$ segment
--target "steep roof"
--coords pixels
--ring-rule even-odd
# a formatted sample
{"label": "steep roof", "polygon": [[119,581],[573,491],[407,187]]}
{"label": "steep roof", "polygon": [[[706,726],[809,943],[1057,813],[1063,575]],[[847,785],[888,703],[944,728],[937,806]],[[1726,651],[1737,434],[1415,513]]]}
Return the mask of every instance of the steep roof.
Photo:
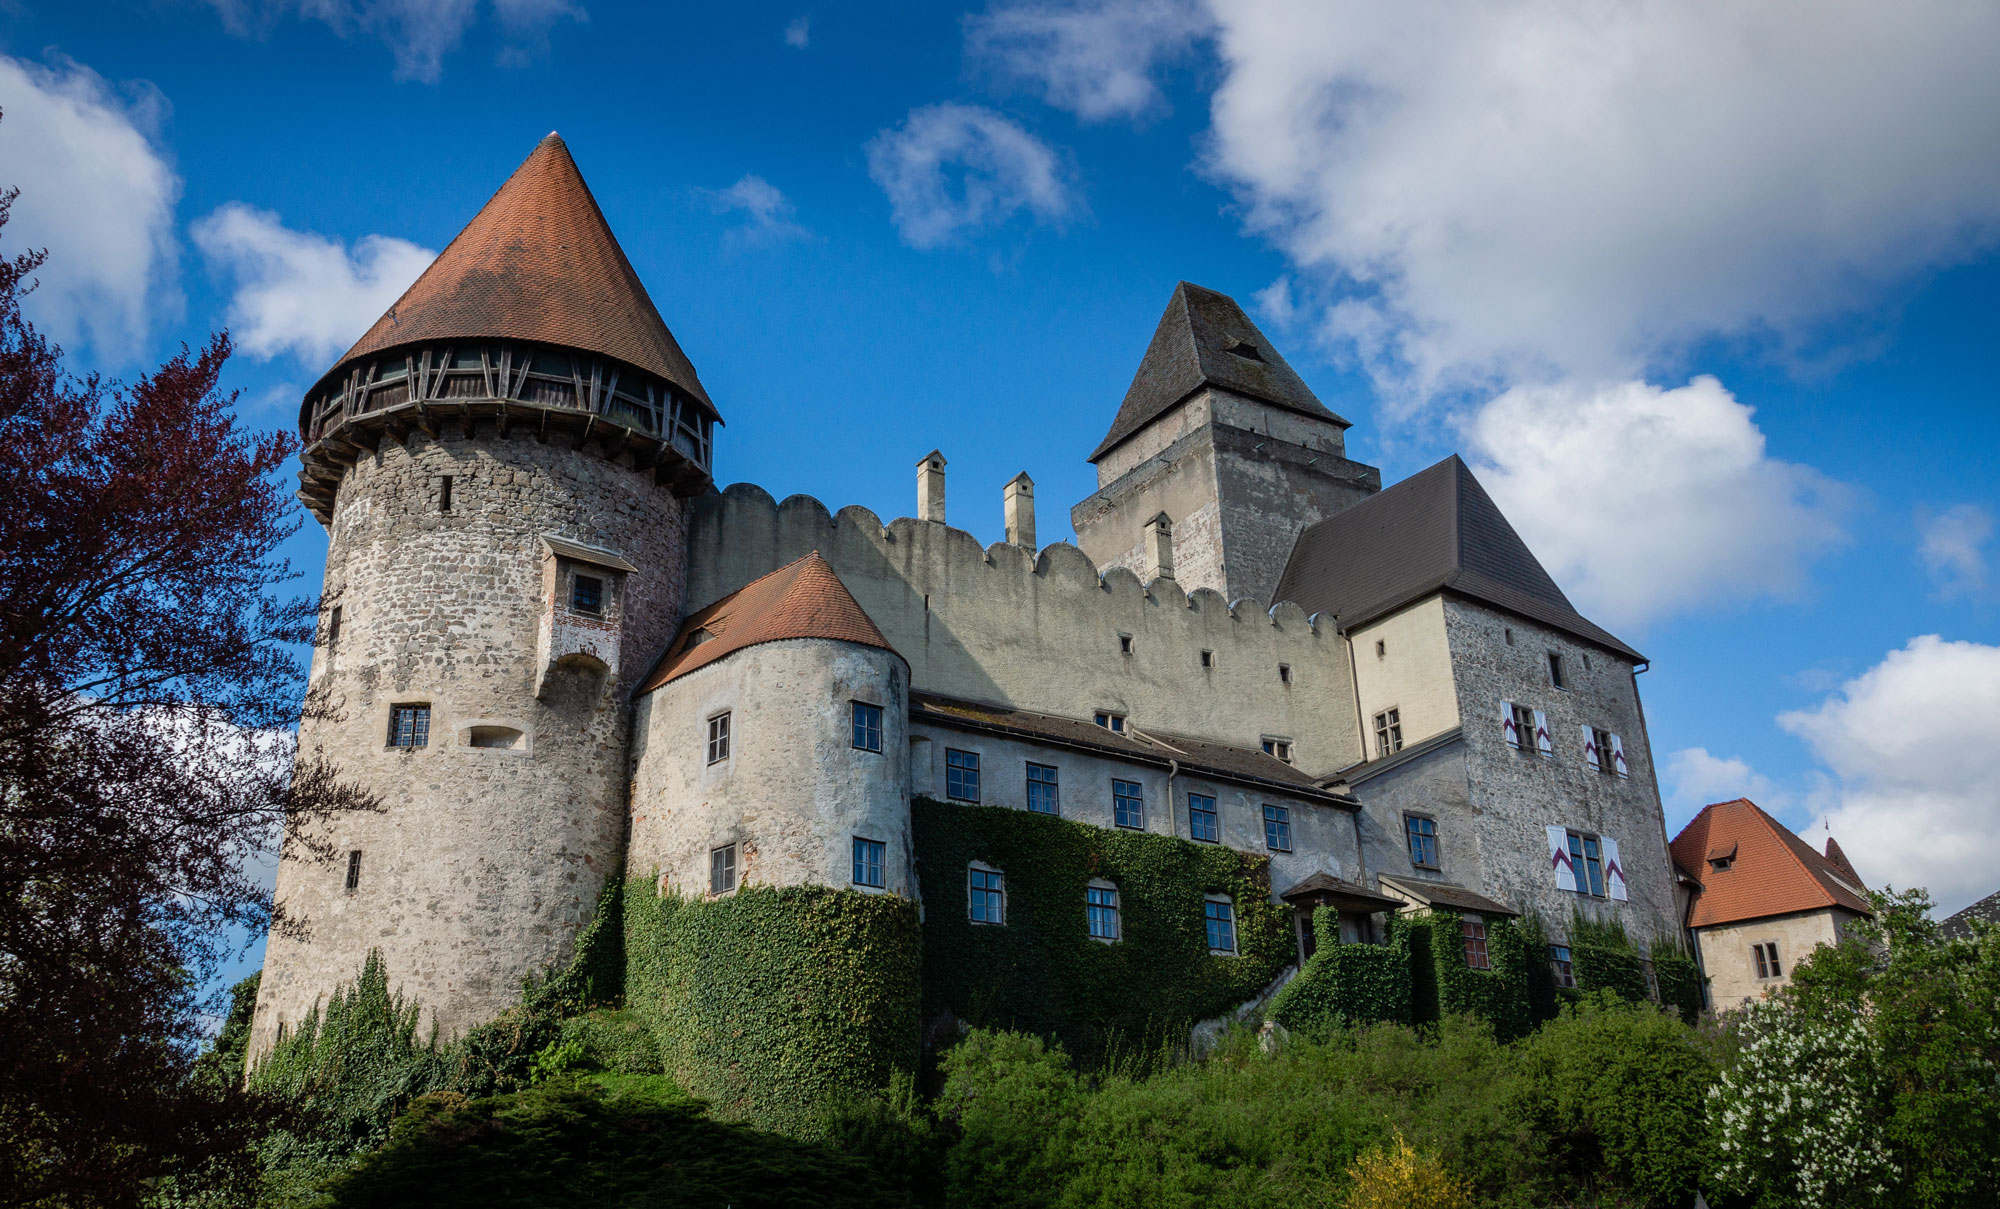
{"label": "steep roof", "polygon": [[648,693],[671,681],[750,646],[789,639],[830,639],[895,651],[820,554],[815,551],[748,584],[688,617],[661,661],[640,689]]}
{"label": "steep roof", "polygon": [[1153,420],[1170,411],[1204,385],[1216,386],[1346,428],[1350,423],[1326,408],[1231,297],[1184,281],[1177,285],[1126,395],[1105,438],[1087,460],[1094,463]]}
{"label": "steep roof", "polygon": [[1303,530],[1274,594],[1277,600],[1291,600],[1310,612],[1331,612],[1348,631],[1440,590],[1469,597],[1566,632],[1643,663],[1642,654],[1579,614],[1458,456],[1454,455]]}
{"label": "steep roof", "polygon": [[[1698,884],[1687,924],[1696,928],[1832,907],[1871,914],[1861,882],[1850,879],[1833,863],[1746,798],[1706,806],[1669,845],[1674,863],[1689,873]],[[1710,863],[1711,855],[1732,857],[1729,867],[1718,872]]]}
{"label": "steep roof", "polygon": [[1971,939],[1973,935],[1972,922],[1976,920],[2000,926],[2000,892],[1996,892],[1948,917],[1940,925],[1941,935],[1948,939]]}
{"label": "steep roof", "polygon": [[713,411],[713,404],[623,252],[561,137],[549,134],[421,276],[340,360],[340,364],[405,344],[462,339],[516,339],[560,345],[621,360],[669,381]]}

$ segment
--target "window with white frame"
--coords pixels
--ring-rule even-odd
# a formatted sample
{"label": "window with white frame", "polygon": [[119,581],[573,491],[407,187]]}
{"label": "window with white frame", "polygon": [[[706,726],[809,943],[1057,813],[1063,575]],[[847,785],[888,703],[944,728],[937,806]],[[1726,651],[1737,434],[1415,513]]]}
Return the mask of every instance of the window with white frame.
{"label": "window with white frame", "polygon": [[729,757],[731,737],[731,714],[725,711],[708,719],[707,731],[706,762],[711,765],[724,761]]}
{"label": "window with white frame", "polygon": [[980,758],[978,753],[947,748],[946,762],[947,795],[949,799],[976,803],[980,802]]}
{"label": "window with white frame", "polygon": [[1036,812],[1055,815],[1060,813],[1058,771],[1056,767],[1032,762],[1026,764],[1027,774],[1027,809]]}
{"label": "window with white frame", "polygon": [[1119,828],[1144,829],[1144,809],[1143,792],[1141,783],[1113,778],[1112,783],[1114,799],[1114,822]]}
{"label": "window with white frame", "polygon": [[968,871],[968,908],[970,921],[976,924],[1003,925],[1005,921],[1005,898],[1004,875],[999,871],[974,864]]}
{"label": "window with white frame", "polygon": [[1120,937],[1120,912],[1117,889],[1112,883],[1092,882],[1086,889],[1086,898],[1088,933],[1091,938],[1107,941],[1117,941]]}

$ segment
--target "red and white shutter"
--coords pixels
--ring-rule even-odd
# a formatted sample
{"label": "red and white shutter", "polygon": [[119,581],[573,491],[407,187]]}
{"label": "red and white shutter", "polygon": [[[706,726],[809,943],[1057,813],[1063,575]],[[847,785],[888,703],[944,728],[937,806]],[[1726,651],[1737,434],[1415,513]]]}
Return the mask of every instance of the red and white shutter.
{"label": "red and white shutter", "polygon": [[1513,702],[1503,700],[1500,705],[1504,739],[1509,746],[1519,748],[1523,746],[1523,737],[1519,735],[1515,720],[1514,707]]}
{"label": "red and white shutter", "polygon": [[1546,829],[1551,865],[1554,871],[1557,888],[1566,891],[1576,891],[1578,887],[1568,845],[1567,829],[1560,825],[1548,825]]}
{"label": "red and white shutter", "polygon": [[1628,899],[1626,880],[1620,860],[1617,841],[1605,835],[1600,840],[1606,881],[1610,899],[1624,901]]}
{"label": "red and white shutter", "polygon": [[1545,713],[1536,709],[1533,713],[1535,732],[1534,738],[1536,750],[1544,757],[1554,757],[1552,738]]}
{"label": "red and white shutter", "polygon": [[1581,728],[1584,754],[1588,765],[1594,771],[1601,771],[1600,754],[1597,749],[1595,728],[1586,722]]}
{"label": "red and white shutter", "polygon": [[1616,774],[1621,777],[1629,777],[1629,772],[1620,737],[1616,734],[1611,734],[1610,739],[1613,768]]}

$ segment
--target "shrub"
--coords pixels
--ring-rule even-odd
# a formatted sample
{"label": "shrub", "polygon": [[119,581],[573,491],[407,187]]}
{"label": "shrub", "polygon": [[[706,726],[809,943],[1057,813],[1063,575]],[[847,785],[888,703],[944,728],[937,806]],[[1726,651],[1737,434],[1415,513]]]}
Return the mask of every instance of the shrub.
{"label": "shrub", "polygon": [[1352,1185],[1344,1203],[1346,1209],[1468,1209],[1475,1204],[1469,1183],[1450,1174],[1437,1154],[1413,1149],[1398,1131],[1390,1144],[1365,1153],[1348,1169]]}
{"label": "shrub", "polygon": [[1314,911],[1316,950],[1299,974],[1273,998],[1267,1015],[1290,1031],[1311,1033],[1361,1023],[1388,1022],[1407,1024],[1411,1022],[1411,957],[1407,929],[1393,918],[1386,945],[1339,944],[1337,914],[1324,906]]}

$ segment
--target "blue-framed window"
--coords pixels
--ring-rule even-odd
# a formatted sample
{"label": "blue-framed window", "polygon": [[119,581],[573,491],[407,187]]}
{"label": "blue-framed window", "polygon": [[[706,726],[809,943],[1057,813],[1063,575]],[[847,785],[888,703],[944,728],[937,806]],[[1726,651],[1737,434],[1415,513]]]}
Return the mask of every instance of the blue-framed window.
{"label": "blue-framed window", "polygon": [[980,801],[980,759],[978,753],[947,749],[946,753],[947,775],[947,795],[949,799],[976,803]]}
{"label": "blue-framed window", "polygon": [[1606,893],[1602,865],[1600,840],[1595,836],[1570,831],[1568,835],[1568,844],[1572,860],[1572,866],[1578,890],[1596,897],[1604,897]]}
{"label": "blue-framed window", "polygon": [[1440,867],[1439,847],[1436,821],[1426,816],[1409,814],[1405,818],[1410,857],[1414,867],[1436,869]]}
{"label": "blue-framed window", "polygon": [[1137,782],[1113,779],[1112,784],[1114,796],[1114,822],[1118,827],[1144,829],[1144,807],[1142,786]]}
{"label": "blue-framed window", "polygon": [[853,704],[852,733],[852,746],[857,749],[880,753],[883,749],[883,711],[881,707],[856,700]]}
{"label": "blue-framed window", "polygon": [[1118,940],[1120,935],[1118,893],[1115,888],[1102,888],[1093,886],[1087,888],[1087,911],[1089,936],[1104,940]]}
{"label": "blue-framed window", "polygon": [[399,748],[410,749],[427,746],[430,726],[431,710],[429,704],[407,704],[392,706],[388,745]]}
{"label": "blue-framed window", "polygon": [[853,841],[853,882],[857,885],[880,888],[885,886],[884,870],[886,843],[856,837]]}
{"label": "blue-framed window", "polygon": [[1212,795],[1190,793],[1189,800],[1190,834],[1193,840],[1209,842],[1220,842],[1219,817],[1216,800]]}
{"label": "blue-framed window", "polygon": [[1263,809],[1267,848],[1273,851],[1288,852],[1292,850],[1290,810],[1285,807],[1266,804]]}
{"label": "blue-framed window", "polygon": [[1204,915],[1209,949],[1213,955],[1234,955],[1236,951],[1233,905],[1226,901],[1207,900],[1204,904]]}
{"label": "blue-framed window", "polygon": [[1029,810],[1053,815],[1060,813],[1059,800],[1058,771],[1056,767],[1029,762],[1026,766],[1027,774],[1027,804]]}
{"label": "blue-framed window", "polygon": [[998,925],[1004,924],[1004,875],[998,871],[969,868],[968,895],[969,918],[975,923]]}

